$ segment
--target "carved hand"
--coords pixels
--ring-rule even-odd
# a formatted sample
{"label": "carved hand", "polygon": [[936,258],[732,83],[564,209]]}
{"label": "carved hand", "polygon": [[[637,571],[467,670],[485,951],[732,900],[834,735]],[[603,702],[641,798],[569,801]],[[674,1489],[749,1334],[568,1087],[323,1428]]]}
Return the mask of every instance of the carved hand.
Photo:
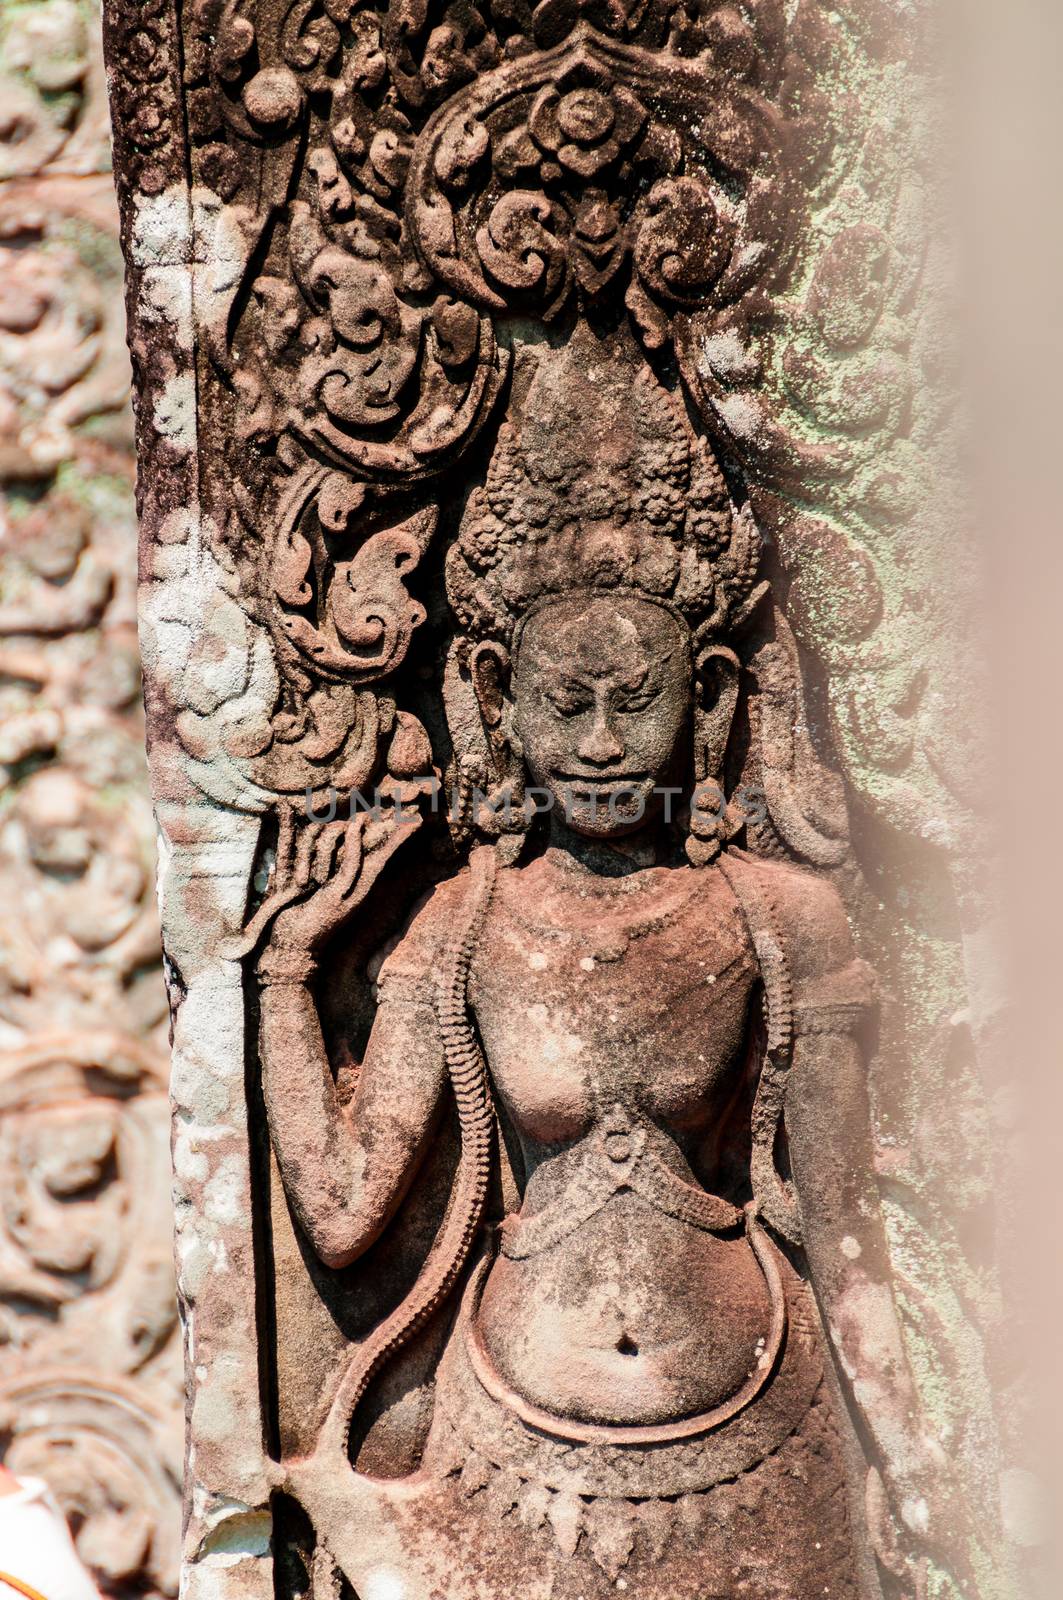
{"label": "carved hand", "polygon": [[[269,933],[260,960],[268,960],[269,954],[284,950],[315,955],[363,901],[396,849],[416,832],[423,820],[419,812],[396,805],[377,816],[357,811],[348,821],[298,821],[295,808],[286,807],[282,812],[269,894],[247,929],[250,948],[268,925]],[[404,786],[401,799],[410,800],[409,786]]]}

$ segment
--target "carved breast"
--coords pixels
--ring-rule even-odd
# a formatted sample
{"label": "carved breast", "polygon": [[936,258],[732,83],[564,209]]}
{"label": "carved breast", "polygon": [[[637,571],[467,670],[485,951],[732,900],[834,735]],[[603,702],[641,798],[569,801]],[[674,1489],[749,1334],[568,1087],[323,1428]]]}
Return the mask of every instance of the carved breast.
{"label": "carved breast", "polygon": [[755,968],[737,908],[719,875],[690,868],[654,869],[625,880],[603,880],[554,866],[547,858],[502,878],[474,969],[470,990],[492,1077],[515,1128],[526,1142],[551,1146],[580,1140],[609,1105],[619,1101],[677,1134],[701,1131],[729,1090],[729,1073],[742,1047]]}

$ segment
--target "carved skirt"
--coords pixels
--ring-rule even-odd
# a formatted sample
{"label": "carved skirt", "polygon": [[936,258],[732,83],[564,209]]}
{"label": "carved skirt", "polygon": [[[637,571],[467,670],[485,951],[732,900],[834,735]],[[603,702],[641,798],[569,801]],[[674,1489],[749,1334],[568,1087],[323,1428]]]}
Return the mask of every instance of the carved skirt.
{"label": "carved skirt", "polygon": [[487,1391],[477,1376],[470,1331],[477,1297],[471,1284],[439,1369],[434,1419],[421,1470],[437,1482],[435,1536],[445,1544],[449,1600],[590,1600],[627,1591],[641,1600],[855,1600],[861,1592],[842,1445],[824,1372],[819,1329],[808,1288],[782,1259],[788,1329],[772,1377],[751,1405],[702,1436],[653,1444],[577,1443],[551,1436],[524,1421]]}

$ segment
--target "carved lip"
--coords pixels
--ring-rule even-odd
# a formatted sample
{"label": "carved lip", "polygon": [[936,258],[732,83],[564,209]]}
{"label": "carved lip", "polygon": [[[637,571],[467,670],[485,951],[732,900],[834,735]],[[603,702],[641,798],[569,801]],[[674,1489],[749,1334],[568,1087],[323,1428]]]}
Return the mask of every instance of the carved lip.
{"label": "carved lip", "polygon": [[591,788],[608,787],[641,788],[651,776],[648,772],[632,773],[614,773],[572,774],[556,772],[552,775],[558,783],[574,788]]}

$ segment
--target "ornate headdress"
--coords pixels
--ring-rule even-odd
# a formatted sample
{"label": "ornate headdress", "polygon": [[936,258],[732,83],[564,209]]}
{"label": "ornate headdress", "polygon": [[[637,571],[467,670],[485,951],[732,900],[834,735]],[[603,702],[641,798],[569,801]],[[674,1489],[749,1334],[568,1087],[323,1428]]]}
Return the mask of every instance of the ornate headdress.
{"label": "ornate headdress", "polygon": [[634,592],[661,603],[685,619],[697,637],[720,636],[741,621],[752,607],[762,541],[748,510],[736,510],[711,449],[692,429],[681,405],[656,378],[643,359],[626,360],[623,346],[598,340],[585,327],[561,350],[543,352],[517,421],[504,423],[483,486],[473,491],[447,564],[447,592],[466,640],[494,639],[510,647],[526,614],[544,599],[582,589]]}

